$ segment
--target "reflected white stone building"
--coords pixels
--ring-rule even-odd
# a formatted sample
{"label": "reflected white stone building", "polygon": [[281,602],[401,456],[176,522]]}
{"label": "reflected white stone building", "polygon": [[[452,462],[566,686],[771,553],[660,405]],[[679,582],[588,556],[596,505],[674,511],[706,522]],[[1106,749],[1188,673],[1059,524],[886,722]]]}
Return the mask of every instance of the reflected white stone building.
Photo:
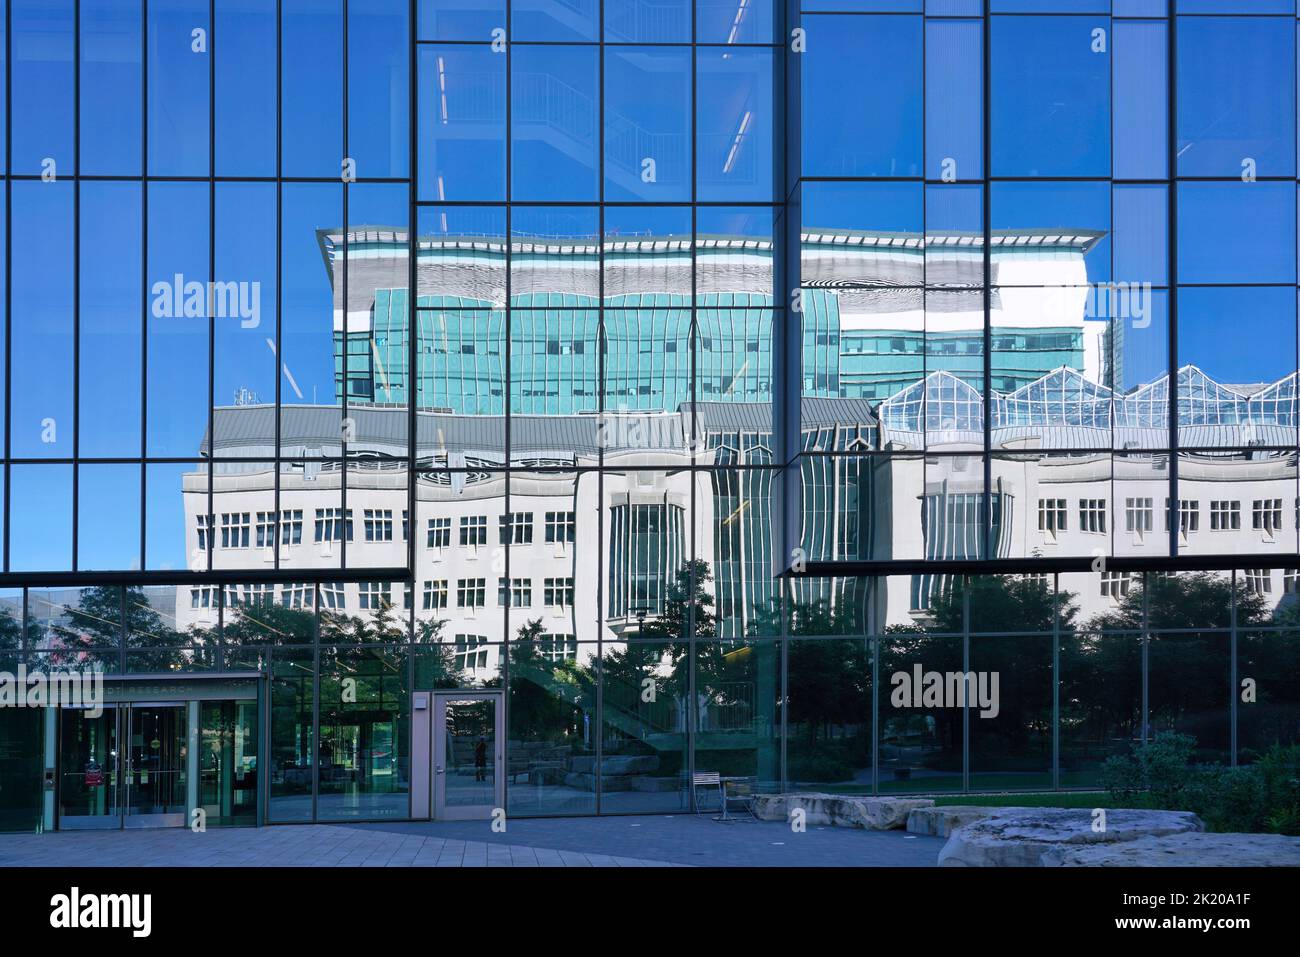
{"label": "reflected white stone building", "polygon": [[[398,229],[319,233],[335,297],[337,405],[286,406],[278,430],[271,405],[221,407],[201,452],[214,461],[210,515],[206,470],[185,477],[187,550],[198,565],[224,570],[274,567],[291,577],[295,569],[401,567],[415,539],[415,583],[322,585],[322,607],[351,614],[373,613],[383,601],[421,621],[438,620],[462,667],[496,672],[498,643],[536,621],[549,655],[587,658],[582,644],[632,635],[663,614],[670,581],[691,557],[708,563],[720,637],[772,633],[778,585],[771,577],[772,329],[787,318],[771,304],[771,242],[757,237],[515,241],[508,284],[503,240],[486,237],[423,237],[417,245],[415,514],[408,515],[409,322],[407,236]],[[1085,258],[1097,233],[1008,233],[995,236],[991,300],[992,390],[984,397],[982,238],[812,232],[804,234],[802,445],[803,468],[803,546],[810,560],[868,561],[1051,557],[1096,558],[1097,575],[1070,577],[1085,616],[1109,609],[1127,593],[1128,577],[1104,569],[1107,557],[1168,556],[1168,376],[1128,389],[1115,379],[1113,322],[1093,319]],[[1184,555],[1297,552],[1297,465],[1296,448],[1295,374],[1271,384],[1225,387],[1190,365],[1179,370],[1179,545]],[[924,620],[944,574],[918,574],[865,581],[797,581],[794,602],[846,605],[855,632]],[[310,587],[266,585],[231,590],[227,604],[311,602]],[[212,588],[200,585],[177,597],[181,623],[216,624]],[[1296,588],[1296,574],[1279,569],[1246,572],[1246,584],[1276,601]],[[278,435],[281,469],[223,460],[272,457]],[[348,436],[346,511],[339,466]]]}

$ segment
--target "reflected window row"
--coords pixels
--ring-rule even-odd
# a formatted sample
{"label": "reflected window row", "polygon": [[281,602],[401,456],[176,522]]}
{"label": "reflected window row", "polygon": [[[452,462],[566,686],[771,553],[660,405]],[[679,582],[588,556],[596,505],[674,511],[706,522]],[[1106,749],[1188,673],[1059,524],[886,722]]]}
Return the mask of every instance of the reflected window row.
{"label": "reflected window row", "polygon": [[12,172],[17,175],[174,176],[316,177],[338,181],[345,156],[359,177],[403,179],[409,176],[409,3],[405,0],[301,0],[210,3],[204,0],[8,0],[5,11],[10,55],[8,93]]}
{"label": "reflected window row", "polygon": [[[417,52],[420,89],[434,94],[422,97],[418,109],[419,141],[418,198],[425,201],[475,202],[528,201],[673,203],[680,202],[771,202],[777,199],[773,160],[780,133],[774,128],[773,85],[779,59],[771,48],[735,43],[714,47],[620,46],[528,45],[514,36],[510,44],[422,44]],[[752,15],[754,4],[742,4],[734,9],[738,23]],[[645,6],[643,16],[653,16],[657,7]]]}
{"label": "reflected window row", "polygon": [[602,42],[607,44],[640,43],[684,43],[746,45],[772,43],[774,18],[778,13],[774,0],[751,0],[739,6],[727,0],[658,0],[652,4],[638,0],[545,0],[525,5],[510,6],[505,0],[418,0],[417,37],[420,41],[490,41],[494,28],[508,26],[512,42],[561,42],[575,44]]}
{"label": "reflected window row", "polygon": [[[512,646],[503,668],[483,669],[481,656],[501,651],[465,635],[442,647],[276,647],[257,651],[270,679],[265,744],[258,743],[247,704],[233,733],[236,750],[261,754],[261,760],[236,759],[235,781],[263,783],[268,821],[412,818],[419,745],[410,730],[422,697],[443,689],[500,709],[489,724],[458,723],[452,738],[497,734],[503,739],[506,805],[513,816],[691,811],[690,770],[718,771],[740,793],[815,789],[849,795],[1097,788],[1105,761],[1165,731],[1192,735],[1197,760],[1250,765],[1272,746],[1293,744],[1298,692],[1286,663],[1294,654],[1294,628],[1189,629],[1091,632],[1064,627],[1054,635],[941,634],[945,611],[929,627],[872,638],[833,635],[776,641],[610,642],[597,645],[542,638]],[[91,718],[63,742],[76,758],[62,783],[63,814],[105,814],[101,793],[81,785],[81,767],[113,734],[111,708],[106,722]],[[1181,625],[1200,621],[1197,603],[1233,600],[1221,582],[1189,577],[1152,596],[1156,607],[1177,606]],[[972,584],[968,604],[1038,617],[1041,595],[986,578]],[[928,697],[911,683],[968,669],[983,677],[968,708]],[[1,822],[6,829],[26,828],[24,801],[39,810],[38,768],[13,764],[15,798]],[[448,769],[466,798],[482,792],[464,770],[473,766],[471,740],[452,741]],[[27,746],[42,736],[30,709],[10,709],[6,739]],[[1240,703],[1228,682],[1232,672],[1260,679],[1259,703]],[[225,772],[203,765],[204,786],[220,783]],[[254,667],[249,649],[230,656],[236,667]],[[231,715],[204,715],[204,728]],[[249,823],[221,815],[212,824]]]}
{"label": "reflected window row", "polygon": [[[644,642],[796,636],[868,635],[889,629],[921,627],[933,635],[960,635],[965,631],[1049,635],[1062,629],[1095,632],[1141,632],[1153,629],[1226,629],[1233,623],[1259,629],[1290,627],[1300,572],[1295,566],[1245,568],[1234,572],[1136,572],[1107,570],[1050,574],[965,576],[958,574],[791,580],[744,632],[737,631],[719,603],[726,591],[707,561],[684,562],[676,574],[655,576],[649,591],[637,590],[638,577],[619,567],[609,569],[611,587],[603,611],[580,599],[573,576],[510,576],[322,583],[280,582],[27,588],[0,594],[4,650],[10,654],[37,652],[66,656],[65,664],[75,664],[79,652],[174,650],[176,669],[212,667],[189,654],[228,647],[325,643],[457,645],[459,654],[486,667],[488,660],[473,654],[489,645],[494,663],[503,641],[550,642],[562,651],[570,641]],[[661,566],[676,556],[651,551],[628,558],[633,568]],[[923,608],[914,601],[918,586],[932,585]],[[615,579],[627,576],[630,594],[614,594]],[[1176,604],[1185,592],[1191,607]]]}
{"label": "reflected window row", "polygon": [[[548,632],[577,620],[617,619],[624,631],[666,614],[668,595],[702,586],[726,635],[771,634],[779,618],[773,535],[777,514],[770,437],[734,430],[736,422],[703,434],[697,453],[627,449],[607,454],[601,466],[532,460],[509,470],[487,463],[415,472],[415,515],[404,461],[348,469],[346,489],[340,468],[277,472],[268,464],[233,463],[210,475],[199,465],[165,465],[145,502],[145,522],[140,525],[141,477],[139,465],[108,466],[121,482],[104,484],[94,466],[81,465],[76,528],[51,473],[71,466],[10,466],[10,570],[29,572],[70,569],[74,546],[80,570],[139,568],[142,544],[150,571],[186,569],[238,582],[242,572],[277,570],[283,581],[310,581],[340,570],[387,569],[391,586],[381,595],[322,595],[321,607],[369,611],[385,601],[401,612],[449,608],[483,610],[489,630],[504,628],[504,611],[542,615]],[[817,425],[798,464],[800,549],[807,562],[941,561],[1203,557],[1260,556],[1262,564],[1279,568],[1300,542],[1300,489],[1294,448],[1111,451],[1107,449],[1001,451],[987,458],[974,440],[967,451],[876,450],[868,424],[847,428],[833,420]],[[906,612],[923,612],[945,576],[919,576]],[[180,604],[215,615],[216,601],[197,586]],[[397,588],[413,555],[412,589]],[[799,582],[829,597],[834,584]]]}
{"label": "reflected window row", "polygon": [[[1241,544],[1249,551],[1270,549],[1276,494],[1218,496],[1197,486],[1233,460],[1271,462],[1286,502],[1297,439],[1292,410],[1297,358],[1295,4],[1030,2],[864,3],[804,4],[810,54],[802,58],[800,218],[804,397],[866,400],[881,426],[880,449],[953,454],[926,467],[939,480],[964,450],[988,452],[987,475],[960,476],[927,513],[921,541],[954,529],[952,544],[910,554],[938,557],[1087,554],[1082,542],[1063,545],[1077,531],[1105,539],[1103,554],[1148,554],[1154,530],[1158,553],[1197,551],[1201,502],[1246,501],[1264,541]],[[1053,462],[1088,462],[1084,448],[1114,451],[1091,461],[1115,487],[1094,495],[1081,488],[1035,488]],[[865,70],[878,95],[846,109],[835,94]],[[1126,487],[1142,473],[1155,482],[1177,473],[1179,491]],[[1023,447],[1060,451],[1028,456],[1019,482],[1005,473]],[[1110,500],[1109,533],[1103,529],[1101,499]],[[1241,529],[1224,515],[1215,533]],[[1260,56],[1240,70],[1246,48]]]}
{"label": "reflected window row", "polygon": [[[944,17],[898,16],[898,4],[884,16],[862,15],[872,3],[823,3],[801,17],[807,49],[798,59],[802,85],[802,174],[806,177],[921,177],[935,181],[979,181],[987,177],[1085,177],[1157,180],[1173,176],[1294,178],[1296,171],[1295,10],[1252,11],[1234,3],[1178,17],[1175,33],[1164,16],[1167,6],[1141,12],[1149,19],[1112,18],[1106,3],[1064,7],[1023,3],[1015,14],[982,18],[978,3],[941,11]],[[874,96],[846,105],[837,92],[865,81]],[[1172,101],[1175,145],[1164,141]],[[991,167],[984,169],[985,135]],[[986,30],[989,75],[984,75]]]}
{"label": "reflected window row", "polygon": [[[573,211],[582,222],[553,223],[557,209],[536,209],[539,229],[561,228],[563,241],[542,242],[518,209],[510,244],[498,233],[461,232],[456,216],[422,211],[415,330],[411,330],[405,188],[284,184],[277,214],[274,186],[176,184],[84,184],[76,205],[69,184],[15,184],[9,226],[30,240],[11,248],[12,395],[7,419],[13,458],[250,457],[339,455],[345,444],[376,454],[406,456],[402,407],[410,402],[412,362],[419,409],[465,416],[578,414],[602,407],[674,414],[688,401],[770,403],[774,325],[781,321],[771,296],[772,210],[716,207],[696,227],[686,206],[631,221],[673,220],[656,239],[637,229],[627,236],[606,216],[607,240],[595,244],[596,206]],[[338,230],[345,193],[350,216],[394,224],[386,228]],[[106,251],[73,268],[76,238]],[[210,197],[219,207],[215,220],[206,211]],[[276,249],[277,215],[283,239]]]}
{"label": "reflected window row", "polygon": [[[1295,655],[1294,597],[1275,605],[1258,591],[1257,570],[1240,573],[957,577],[927,612],[905,628],[849,630],[840,610],[789,591],[791,618],[787,639],[722,638],[703,615],[684,632],[642,627],[589,642],[527,623],[509,646],[463,626],[426,625],[415,645],[403,645],[384,599],[365,621],[321,614],[320,647],[282,643],[294,615],[275,601],[282,583],[236,590],[222,643],[165,648],[176,600],[164,587],[32,588],[0,596],[0,639],[6,660],[51,669],[121,665],[129,672],[255,670],[270,674],[269,819],[409,817],[412,693],[449,689],[499,694],[506,720],[507,799],[513,814],[531,815],[689,810],[688,769],[718,770],[753,792],[819,787],[855,794],[1096,787],[1104,761],[1165,730],[1191,734],[1200,760],[1250,764],[1273,744],[1293,744],[1298,693],[1287,662]],[[970,669],[983,677],[970,710],[921,695],[917,682]],[[1097,613],[1085,608],[1084,588],[1098,576],[1115,589],[1112,609]],[[1259,680],[1258,701],[1241,702],[1227,679],[1233,672]],[[857,582],[874,602],[907,580],[879,578]],[[388,586],[347,583],[373,598]],[[701,604],[685,593],[668,596],[671,605]],[[22,648],[23,624],[37,647]]]}

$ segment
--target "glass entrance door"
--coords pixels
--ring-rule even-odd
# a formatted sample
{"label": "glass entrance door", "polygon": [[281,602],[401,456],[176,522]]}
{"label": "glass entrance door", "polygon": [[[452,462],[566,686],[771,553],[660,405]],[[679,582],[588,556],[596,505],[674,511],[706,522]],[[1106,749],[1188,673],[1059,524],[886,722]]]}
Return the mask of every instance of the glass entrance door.
{"label": "glass entrance door", "polygon": [[433,795],[434,817],[441,820],[470,820],[490,818],[494,810],[503,806],[503,742],[501,732],[502,711],[498,694],[434,694],[434,754]]}
{"label": "glass entrance door", "polygon": [[200,707],[198,772],[199,776],[199,805],[204,809],[207,825],[254,825],[257,819],[258,739],[257,701],[224,700],[203,702]]}
{"label": "glass entrance door", "polygon": [[123,822],[125,827],[184,826],[187,795],[187,728],[185,705],[132,704],[129,709],[128,721],[129,733],[126,749],[124,815]]}
{"label": "glass entrance door", "polygon": [[120,827],[119,722],[124,716],[119,708],[107,706],[99,716],[91,717],[81,710],[65,709],[59,712],[59,827],[66,829]]}
{"label": "glass entrance door", "polygon": [[[207,825],[257,824],[258,779],[258,699],[232,699],[188,702],[137,702],[106,705],[100,715],[92,717],[78,709],[62,709],[58,716],[57,826],[61,829],[188,826],[188,808],[203,808]],[[194,750],[191,754],[191,717],[194,721]]]}

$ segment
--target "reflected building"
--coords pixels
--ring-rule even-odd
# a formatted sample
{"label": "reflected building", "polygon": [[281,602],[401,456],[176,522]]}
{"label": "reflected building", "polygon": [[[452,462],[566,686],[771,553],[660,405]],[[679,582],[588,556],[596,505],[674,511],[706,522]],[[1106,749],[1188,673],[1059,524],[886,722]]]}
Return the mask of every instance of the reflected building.
{"label": "reflected building", "polygon": [[[406,299],[407,237],[397,229],[318,233],[333,291],[338,405],[286,407],[279,421],[281,471],[224,462],[271,456],[278,430],[273,406],[237,405],[215,410],[211,514],[205,470],[186,477],[187,550],[231,572],[278,560],[283,573],[339,567],[400,567],[414,539],[415,583],[338,583],[320,591],[324,610],[364,614],[386,603],[420,621],[438,621],[460,660],[496,675],[503,641],[533,621],[557,655],[590,658],[598,642],[635,638],[664,613],[667,589],[692,556],[706,564],[719,638],[778,634],[780,586],[772,577],[771,294],[771,244],[735,236],[604,241],[605,299],[596,240],[515,241],[508,304],[504,239],[487,237],[420,237],[414,338]],[[979,237],[804,232],[802,546],[811,561],[864,562],[1168,556],[1169,405],[1167,376],[1121,391],[1113,383],[1106,332],[1116,323],[1089,318],[1086,257],[1097,233],[1001,233],[991,253],[995,388],[984,399]],[[1221,385],[1191,365],[1179,370],[1180,488],[1177,537],[1185,554],[1295,551],[1296,454],[1274,451],[1296,433],[1295,376],[1254,386]],[[921,571],[905,579],[795,579],[794,607],[830,604],[855,632],[922,623],[952,576]],[[1103,572],[1078,596],[1085,614],[1105,613],[1129,592],[1130,573]],[[406,474],[409,350],[415,351],[417,469],[412,520]],[[311,601],[311,588],[229,585],[228,603]],[[206,585],[178,597],[182,620],[215,625],[217,603]],[[1295,573],[1258,568],[1249,582],[1275,602],[1296,589]],[[342,505],[343,416],[349,444],[346,509]],[[691,258],[696,262],[696,307],[688,290]],[[986,476],[983,453],[986,427],[993,452]],[[336,281],[347,249],[349,283]]]}
{"label": "reflected building", "polygon": [[[197,24],[174,4],[8,4],[7,245],[0,667],[103,668],[111,708],[93,720],[68,709],[0,709],[0,830],[179,824],[201,808],[211,824],[698,810],[691,771],[713,772],[747,792],[802,788],[868,793],[1096,787],[1102,762],[1170,729],[1196,735],[1200,757],[1240,765],[1300,736],[1294,633],[1300,602],[1294,111],[1260,92],[1295,89],[1294,18],[1169,10],[1167,4],[1051,3],[1069,15],[985,14],[986,3],[859,5],[849,13],[731,0],[517,5],[503,50],[462,0],[222,6],[220,56],[196,58],[183,39]],[[885,684],[916,667],[1002,672],[1003,711],[990,722],[950,709],[895,710]],[[1267,675],[1257,706],[1231,694],[1235,678]],[[786,40],[797,25],[812,39],[798,55]]]}
{"label": "reflected building", "polygon": [[[925,234],[804,231],[802,238],[801,281],[804,291],[803,395],[860,397],[883,402],[932,373],[941,369],[982,391],[985,323],[983,234]],[[1048,370],[1064,366],[1088,371],[1094,378],[1103,375],[1105,322],[1087,322],[1084,305],[1090,294],[1085,259],[1101,236],[1095,231],[1048,233],[1024,231],[995,233],[990,258],[989,330],[995,356],[990,385],[998,391],[1012,391],[1033,381]]]}

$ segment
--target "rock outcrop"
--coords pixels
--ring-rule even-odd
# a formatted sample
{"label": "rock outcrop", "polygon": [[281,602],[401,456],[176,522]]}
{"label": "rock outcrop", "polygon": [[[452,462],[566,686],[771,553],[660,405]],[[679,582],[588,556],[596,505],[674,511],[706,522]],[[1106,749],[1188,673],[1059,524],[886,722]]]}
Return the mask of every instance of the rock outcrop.
{"label": "rock outcrop", "polygon": [[1096,819],[1088,809],[1032,808],[1004,808],[980,820],[959,827],[953,831],[939,856],[939,866],[1041,866],[1045,854],[1090,845],[1112,845],[1144,839],[1204,831],[1204,825],[1196,815],[1189,812],[1125,809],[1106,809],[1104,820]]}
{"label": "rock outcrop", "polygon": [[1215,867],[1300,866],[1300,837],[1269,834],[1186,832],[1158,837],[1145,837],[1130,841],[1106,844],[1066,845],[1046,851],[1041,859],[1044,866],[1141,867]]}
{"label": "rock outcrop", "polygon": [[933,800],[921,798],[902,798],[836,795],[820,793],[793,793],[778,795],[760,795],[755,798],[754,813],[760,820],[777,821],[789,821],[793,810],[802,809],[805,813],[805,823],[811,825],[855,827],[874,830],[901,829],[906,825],[908,814],[915,809],[934,806]]}
{"label": "rock outcrop", "polygon": [[905,829],[910,833],[948,838],[955,829],[982,820],[996,813],[1026,811],[1030,808],[986,806],[947,805],[917,808],[909,813]]}

